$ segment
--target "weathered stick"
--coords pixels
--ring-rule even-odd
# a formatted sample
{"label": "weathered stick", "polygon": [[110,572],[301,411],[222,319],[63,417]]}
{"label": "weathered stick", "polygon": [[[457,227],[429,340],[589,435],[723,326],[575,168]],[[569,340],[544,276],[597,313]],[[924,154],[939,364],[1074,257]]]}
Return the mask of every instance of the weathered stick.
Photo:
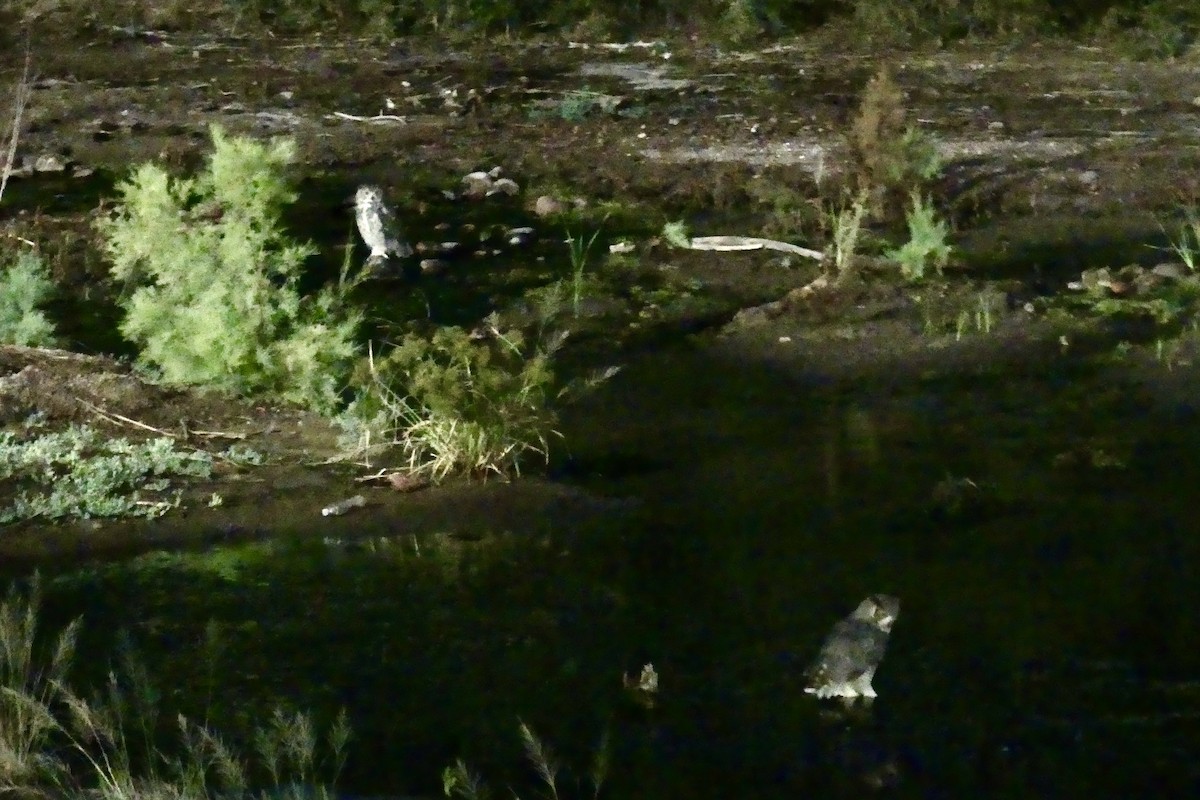
{"label": "weathered stick", "polygon": [[775,240],[754,237],[732,236],[706,236],[691,238],[690,243],[690,249],[697,250],[727,252],[766,249],[793,254],[820,261],[826,257],[822,252]]}
{"label": "weathered stick", "polygon": [[14,165],[18,141],[20,137],[21,123],[30,92],[29,75],[31,60],[31,52],[28,34],[26,40],[26,50],[23,71],[16,88],[13,111],[12,124],[5,161],[0,171],[0,200],[1,202]]}

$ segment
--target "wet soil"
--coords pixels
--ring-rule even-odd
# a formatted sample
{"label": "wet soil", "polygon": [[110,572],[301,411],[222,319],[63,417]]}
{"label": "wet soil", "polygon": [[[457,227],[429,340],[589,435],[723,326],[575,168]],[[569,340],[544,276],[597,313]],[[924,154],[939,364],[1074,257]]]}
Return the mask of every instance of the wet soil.
{"label": "wet soil", "polygon": [[[597,265],[603,302],[576,324],[567,369],[621,363],[620,375],[564,413],[563,441],[540,479],[459,483],[412,495],[371,487],[365,509],[322,519],[320,506],[362,489],[360,469],[323,464],[336,445],[329,425],[295,412],[152,387],[112,360],[4,350],[5,422],[33,411],[130,430],[96,408],[167,431],[225,431],[268,453],[274,464],[190,487],[185,508],[154,522],[16,526],[0,535],[7,571],[47,570],[50,619],[86,614],[85,652],[113,653],[113,631],[129,630],[176,707],[244,734],[279,696],[325,715],[347,705],[358,733],[344,783],[360,794],[436,793],[441,768],[462,754],[501,784],[529,786],[514,728],[519,715],[581,766],[606,728],[614,740],[612,791],[619,796],[855,796],[880,787],[905,796],[1098,796],[1189,787],[1200,778],[1184,744],[1200,735],[1196,521],[1197,388],[1190,334],[1156,347],[1157,329],[1033,311],[1087,268],[1165,261],[1163,223],[1200,194],[1200,69],[1185,63],[1133,63],[1072,45],[833,55],[821,41],[739,53],[692,47],[572,48],[559,43],[481,45],[456,54],[425,43],[257,40],[108,32],[38,44],[22,164],[0,207],[1,229],[50,253],[72,350],[121,354],[90,224],[128,166],[153,157],[184,168],[201,163],[211,122],[240,133],[293,135],[302,151],[295,222],[324,249],[314,281],[340,264],[354,186],[366,179],[386,186],[415,240],[434,243],[492,223],[535,225],[541,238],[530,250],[452,263],[446,274],[370,293],[371,311],[387,324],[421,314],[438,323],[472,324],[493,308],[519,314],[521,293],[566,273],[565,228],[603,228],[599,244],[634,241],[635,258]],[[800,296],[819,268],[778,254],[680,252],[655,239],[663,222],[683,218],[697,234],[780,235],[774,187],[817,198],[848,165],[842,136],[862,85],[886,57],[922,129],[937,137],[948,165],[934,196],[955,227],[956,254],[945,278],[912,287],[876,271],[834,289]],[[876,590],[900,595],[905,605],[869,713],[823,712],[799,690],[799,672],[833,621]],[[518,197],[447,202],[464,173],[499,166],[522,186]],[[630,701],[619,679],[650,661],[662,675],[662,699],[650,710]],[[539,195],[584,198],[595,215],[545,222],[531,210]],[[563,100],[584,89],[621,99],[614,109],[564,119]],[[801,245],[823,247],[816,224],[788,231]],[[0,81],[16,79],[18,54],[1,53]],[[57,155],[63,172],[33,169],[44,155]],[[217,487],[227,499],[218,510],[198,502]],[[334,115],[403,117],[371,123]]]}

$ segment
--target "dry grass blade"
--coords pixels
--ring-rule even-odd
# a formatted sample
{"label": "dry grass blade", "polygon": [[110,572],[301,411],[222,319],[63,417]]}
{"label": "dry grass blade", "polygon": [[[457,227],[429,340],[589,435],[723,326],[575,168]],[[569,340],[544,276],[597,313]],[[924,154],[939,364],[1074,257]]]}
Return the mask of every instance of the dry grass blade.
{"label": "dry grass blade", "polygon": [[548,788],[551,796],[555,800],[559,797],[557,790],[557,778],[559,767],[554,758],[553,752],[548,748],[524,722],[520,720],[519,729],[527,756],[544,783]]}
{"label": "dry grass blade", "polygon": [[36,574],[23,597],[14,588],[0,605],[0,795],[30,789],[39,779],[51,776],[61,769],[61,763],[47,752],[48,739],[60,728],[51,711],[57,683],[67,672],[74,651],[79,625],[77,620],[57,635],[48,664],[39,664],[35,650],[38,633],[37,617],[40,606],[40,582]]}
{"label": "dry grass blade", "polygon": [[611,739],[610,732],[607,728],[602,735],[593,758],[589,777],[592,785],[593,793],[593,800],[598,799],[609,773],[611,762]]}

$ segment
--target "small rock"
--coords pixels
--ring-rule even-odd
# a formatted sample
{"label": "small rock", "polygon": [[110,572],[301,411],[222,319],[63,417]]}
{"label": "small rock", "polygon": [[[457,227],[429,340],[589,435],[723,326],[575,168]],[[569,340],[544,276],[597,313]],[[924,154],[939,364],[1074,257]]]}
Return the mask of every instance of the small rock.
{"label": "small rock", "polygon": [[625,241],[610,244],[609,249],[610,253],[617,254],[626,254],[634,251],[636,247],[633,243]]}
{"label": "small rock", "polygon": [[455,241],[446,241],[438,243],[435,249],[438,254],[445,256],[450,256],[458,253],[463,249],[463,245],[459,242]]}
{"label": "small rock", "polygon": [[33,165],[33,170],[37,172],[62,172],[66,170],[67,165],[63,158],[56,154],[44,154],[37,157]]}
{"label": "small rock", "polygon": [[463,195],[472,199],[480,199],[486,196],[494,185],[494,181],[488,173],[484,172],[473,172],[463,177],[462,182],[464,188]]}
{"label": "small rock", "polygon": [[509,230],[506,237],[509,244],[513,246],[524,246],[533,241],[536,235],[535,230],[531,227],[519,227]]}
{"label": "small rock", "polygon": [[79,179],[90,177],[95,171],[93,167],[76,164],[71,168],[71,177]]}
{"label": "small rock", "polygon": [[389,482],[396,491],[407,493],[417,491],[428,487],[430,483],[428,479],[418,475],[397,472],[388,475]]}
{"label": "small rock", "polygon": [[996,132],[1003,131],[1005,128],[1005,124],[1000,121],[992,121],[987,126],[988,130]]}
{"label": "small rock", "polygon": [[1151,271],[1153,274],[1163,278],[1174,279],[1181,279],[1187,276],[1187,272],[1186,267],[1180,264],[1172,262],[1164,262],[1153,267]]}
{"label": "small rock", "polygon": [[419,263],[420,270],[423,275],[435,275],[445,270],[448,263],[440,259],[432,258],[421,259]]}
{"label": "small rock", "polygon": [[514,196],[520,192],[518,184],[514,181],[508,178],[500,178],[494,182],[492,188],[487,191],[487,196],[498,194],[504,194],[510,196]]}
{"label": "small rock", "polygon": [[534,212],[536,216],[543,218],[562,214],[565,210],[565,204],[561,201],[549,195],[542,195],[537,198],[534,205]]}

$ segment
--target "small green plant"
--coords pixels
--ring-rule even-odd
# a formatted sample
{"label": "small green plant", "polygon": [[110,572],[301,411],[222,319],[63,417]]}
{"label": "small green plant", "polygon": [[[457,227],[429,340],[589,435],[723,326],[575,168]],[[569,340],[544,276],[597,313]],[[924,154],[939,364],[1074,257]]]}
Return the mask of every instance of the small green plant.
{"label": "small green plant", "polygon": [[1194,205],[1184,209],[1184,220],[1180,227],[1179,237],[1170,239],[1170,247],[1178,256],[1190,272],[1195,273],[1200,262],[1200,211]]}
{"label": "small green plant", "polygon": [[54,325],[38,307],[51,298],[54,292],[54,286],[44,262],[36,253],[23,250],[18,253],[12,263],[6,267],[0,263],[0,343],[30,346],[52,346],[56,340]]}
{"label": "small green plant", "polygon": [[584,88],[565,92],[559,100],[550,108],[540,106],[530,110],[530,116],[535,119],[555,116],[567,122],[579,123],[595,112],[610,114],[617,113],[623,98]]}
{"label": "small green plant", "polygon": [[473,474],[519,472],[522,463],[532,454],[548,458],[548,438],[555,435],[553,355],[564,339],[558,336],[543,346],[528,347],[520,332],[501,332],[493,325],[484,338],[476,342],[468,332],[456,327],[439,328],[430,339],[412,333],[380,360],[370,356],[358,396],[343,418],[356,437],[355,454],[369,455],[374,451],[399,446],[405,454],[408,470],[440,480],[458,471]]}
{"label": "small green plant", "polygon": [[[72,425],[64,431],[40,434],[21,441],[13,432],[0,432],[0,486],[16,493],[0,512],[0,523],[41,517],[48,519],[137,516],[154,517],[162,515],[177,504],[177,500],[161,499],[161,494],[169,488],[169,476],[210,477],[212,470],[212,458],[205,453],[177,450],[173,440],[165,437],[139,442],[102,436],[91,427]],[[142,499],[142,492],[152,492],[159,499]]]}
{"label": "small green plant", "polygon": [[836,211],[829,210],[829,223],[831,234],[829,250],[826,257],[832,265],[835,276],[842,276],[848,273],[853,266],[853,262],[864,217],[867,211],[867,194],[862,192],[849,204]]}
{"label": "small green plant", "polygon": [[286,139],[264,144],[248,138],[228,137],[215,125],[212,130],[214,148],[206,171],[192,179],[172,178],[159,166],[145,163],[117,188],[120,196],[116,212],[99,223],[114,280],[124,285],[122,333],[140,347],[139,362],[156,370],[167,384],[204,385],[243,394],[269,394],[320,411],[331,411],[357,348],[352,340],[362,315],[344,308],[340,289],[329,287],[313,297],[301,297],[297,285],[302,267],[314,249],[287,238],[279,222],[280,211],[296,198],[285,175],[295,156],[295,145]]}
{"label": "small green plant", "polygon": [[916,281],[923,279],[929,267],[933,267],[940,275],[951,254],[951,247],[947,244],[948,228],[945,222],[937,219],[936,209],[914,189],[910,196],[911,204],[906,218],[910,239],[898,249],[888,252],[887,256],[899,263],[902,274],[907,280]]}
{"label": "small green plant", "polygon": [[990,295],[986,293],[981,293],[978,298],[977,303],[977,308],[974,315],[975,319],[976,330],[985,334],[990,334],[992,330],[993,324],[992,299]]}
{"label": "small green plant", "polygon": [[669,246],[682,249],[689,249],[691,246],[691,239],[690,232],[686,224],[682,220],[665,223],[661,233],[662,238]]}
{"label": "small green plant", "polygon": [[568,230],[566,241],[569,247],[572,272],[570,282],[571,303],[574,315],[578,318],[582,301],[587,289],[587,275],[586,270],[591,249],[600,234],[599,228],[592,236],[585,241],[582,236],[576,236]]}
{"label": "small green plant", "polygon": [[[760,17],[765,5],[757,0],[727,0],[721,4],[725,6],[717,21],[718,30],[722,38],[733,44],[745,44],[763,35],[765,27]],[[776,27],[779,22],[775,19]]]}

